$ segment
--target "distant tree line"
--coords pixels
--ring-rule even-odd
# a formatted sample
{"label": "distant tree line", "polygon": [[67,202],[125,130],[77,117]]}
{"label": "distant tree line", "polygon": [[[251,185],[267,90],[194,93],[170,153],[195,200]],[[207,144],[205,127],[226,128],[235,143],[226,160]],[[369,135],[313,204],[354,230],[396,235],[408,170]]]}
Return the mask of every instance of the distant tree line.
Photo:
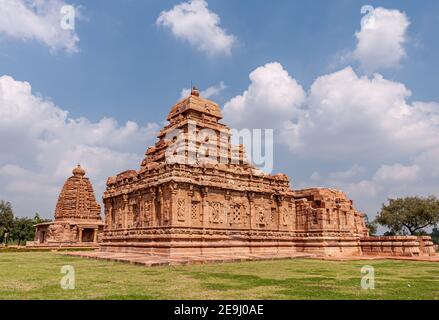
{"label": "distant tree line", "polygon": [[[414,235],[418,236],[425,235],[430,235],[435,243],[439,245],[439,199],[433,195],[428,197],[407,197],[403,198],[389,199],[387,204],[383,204],[381,209],[374,221],[368,223],[369,228],[372,235],[376,233],[377,225],[381,225],[389,230],[384,234],[389,236],[396,235]],[[431,234],[426,230],[432,230]]]}
{"label": "distant tree line", "polygon": [[0,200],[0,244],[8,244],[12,243],[20,245],[24,244],[28,241],[34,240],[35,230],[34,225],[41,223],[49,221],[47,220],[41,219],[38,213],[36,213],[33,219],[25,217],[23,218],[15,217],[13,212],[12,205],[8,202]]}

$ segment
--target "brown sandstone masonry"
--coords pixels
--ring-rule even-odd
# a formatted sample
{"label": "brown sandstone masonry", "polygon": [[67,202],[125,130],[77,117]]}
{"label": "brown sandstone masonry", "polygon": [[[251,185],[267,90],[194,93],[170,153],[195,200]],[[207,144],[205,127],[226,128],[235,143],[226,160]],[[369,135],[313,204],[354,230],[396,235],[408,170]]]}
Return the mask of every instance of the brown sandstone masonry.
{"label": "brown sandstone masonry", "polygon": [[101,209],[95,197],[92,185],[87,177],[85,177],[85,171],[79,166],[73,170],[73,176],[67,179],[61,192],[55,210],[55,221],[36,225],[36,230],[35,241],[26,243],[28,247],[39,248],[94,247],[98,248],[98,238],[103,230],[103,223],[100,216]]}
{"label": "brown sandstone masonry", "polygon": [[[291,190],[289,178],[284,174],[271,175],[263,173],[247,162],[244,147],[232,147],[230,128],[220,122],[222,118],[221,109],[216,103],[200,97],[198,90],[193,89],[190,96],[177,103],[171,110],[167,118],[169,123],[159,132],[157,143],[148,149],[139,170],[129,170],[108,179],[106,192],[103,197],[105,208],[105,228],[100,245],[101,252],[161,255],[165,257],[202,257],[252,255],[271,257],[275,255],[284,256],[293,256],[299,253],[327,256],[361,256],[365,255],[418,256],[434,254],[431,238],[395,237],[370,237],[365,222],[365,215],[354,208],[353,203],[342,191],[322,188]],[[167,151],[174,150],[177,158],[183,153],[183,158],[193,151],[188,146],[191,124],[195,124],[198,130],[209,128],[216,134],[218,150],[216,163],[206,162],[188,163],[184,161],[168,161]],[[183,132],[183,139],[167,139],[167,134],[177,129]],[[71,215],[71,198],[63,209]],[[207,141],[195,140],[195,148]],[[95,207],[91,206],[89,211],[95,216]]]}

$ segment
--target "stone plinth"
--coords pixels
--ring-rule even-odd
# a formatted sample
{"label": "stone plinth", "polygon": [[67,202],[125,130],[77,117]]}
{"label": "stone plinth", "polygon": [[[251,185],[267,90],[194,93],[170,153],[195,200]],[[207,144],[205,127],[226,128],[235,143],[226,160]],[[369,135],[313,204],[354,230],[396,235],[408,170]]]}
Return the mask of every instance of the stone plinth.
{"label": "stone plinth", "polygon": [[434,256],[435,252],[433,244],[430,237],[402,236],[396,236],[392,237],[366,237],[361,239],[361,247],[364,255],[372,255],[395,256]]}

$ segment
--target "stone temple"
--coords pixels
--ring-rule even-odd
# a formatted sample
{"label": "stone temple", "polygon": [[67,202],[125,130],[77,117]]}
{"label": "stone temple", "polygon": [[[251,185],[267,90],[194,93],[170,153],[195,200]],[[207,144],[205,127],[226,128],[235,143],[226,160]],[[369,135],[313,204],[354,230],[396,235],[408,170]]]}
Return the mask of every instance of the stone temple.
{"label": "stone temple", "polygon": [[101,208],[96,200],[92,185],[88,178],[85,177],[86,171],[79,166],[73,169],[73,176],[67,179],[59,196],[55,211],[55,218],[54,222],[44,223],[36,225],[35,241],[27,244],[27,246],[34,247],[52,247],[56,248],[71,247],[98,247],[98,236],[103,230],[104,224],[101,218]]}
{"label": "stone temple", "polygon": [[[100,244],[100,255],[115,253],[158,255],[162,257],[187,259],[191,257],[236,256],[251,256],[260,258],[281,256],[286,257],[304,253],[326,256],[355,256],[372,255],[395,256],[424,256],[435,255],[430,237],[370,237],[365,222],[365,215],[355,209],[351,200],[341,191],[321,188],[298,190],[291,189],[289,177],[282,174],[271,175],[263,173],[246,161],[244,147],[232,147],[230,128],[221,123],[222,115],[220,105],[199,96],[199,91],[194,88],[189,96],[173,106],[167,118],[169,123],[159,132],[157,143],[146,150],[146,156],[138,170],[130,170],[109,178],[103,198],[105,209],[105,227]],[[217,150],[214,161],[186,161],[193,152],[211,141],[191,132],[191,126],[196,125],[196,134],[207,128],[216,135],[215,143],[211,143]],[[64,204],[60,211],[72,213],[58,222],[60,230],[64,221],[66,226],[90,231],[77,222],[70,224],[69,219],[77,219],[78,205]],[[98,227],[98,205],[92,205],[88,211]],[[71,178],[75,185],[83,176],[82,171]],[[181,133],[172,139],[168,135],[177,130]],[[94,203],[88,194],[84,193],[85,199]],[[60,233],[60,241],[69,234]],[[83,180],[83,184],[90,191],[89,185]]]}

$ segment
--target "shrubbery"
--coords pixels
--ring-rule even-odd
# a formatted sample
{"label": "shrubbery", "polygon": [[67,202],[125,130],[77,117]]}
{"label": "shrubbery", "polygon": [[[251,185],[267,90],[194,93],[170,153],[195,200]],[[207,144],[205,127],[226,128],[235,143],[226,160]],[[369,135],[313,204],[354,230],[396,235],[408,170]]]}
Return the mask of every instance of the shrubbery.
{"label": "shrubbery", "polygon": [[9,202],[2,201],[1,199],[0,204],[0,243],[5,243],[7,244],[12,243],[20,245],[24,244],[28,241],[34,240],[35,230],[34,225],[41,223],[48,221],[40,218],[37,212],[33,219],[28,218],[24,218],[14,217],[12,206]]}

